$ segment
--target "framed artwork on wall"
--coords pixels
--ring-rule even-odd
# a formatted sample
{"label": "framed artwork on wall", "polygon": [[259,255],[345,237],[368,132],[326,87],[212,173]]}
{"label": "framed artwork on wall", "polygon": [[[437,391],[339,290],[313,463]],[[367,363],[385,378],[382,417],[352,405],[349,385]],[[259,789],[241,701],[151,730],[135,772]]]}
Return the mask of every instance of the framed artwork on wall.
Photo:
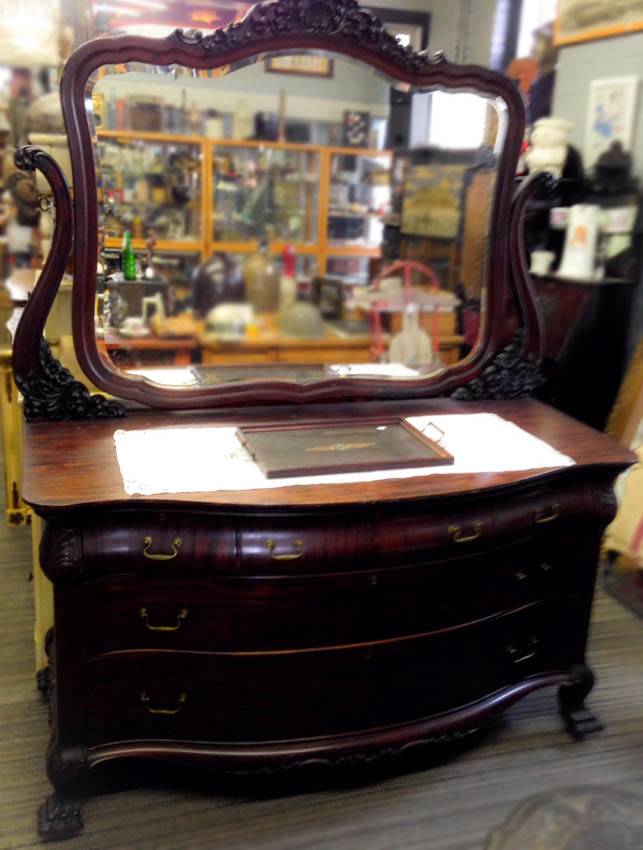
{"label": "framed artwork on wall", "polygon": [[591,168],[601,154],[607,150],[613,142],[619,141],[625,150],[631,150],[632,145],[638,86],[638,78],[633,76],[593,80],[590,84],[587,118],[585,153],[585,166]]}
{"label": "framed artwork on wall", "polygon": [[303,76],[309,76],[329,78],[333,76],[333,60],[324,56],[316,55],[285,55],[281,56],[266,58],[265,67],[266,72],[273,73],[279,73]]}
{"label": "framed artwork on wall", "polygon": [[558,13],[555,25],[555,43],[561,45],[615,36],[643,29],[643,2],[639,0],[619,0],[619,2],[587,2],[587,0],[558,0]]}

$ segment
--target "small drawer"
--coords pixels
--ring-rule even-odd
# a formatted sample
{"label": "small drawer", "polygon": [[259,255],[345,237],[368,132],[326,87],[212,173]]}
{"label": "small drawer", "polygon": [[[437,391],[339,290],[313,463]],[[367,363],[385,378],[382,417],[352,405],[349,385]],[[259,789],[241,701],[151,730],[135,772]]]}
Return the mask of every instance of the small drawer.
{"label": "small drawer", "polygon": [[577,483],[573,486],[559,485],[554,487],[543,486],[517,494],[510,499],[499,500],[496,506],[496,527],[499,535],[526,533],[556,532],[564,525],[591,516],[594,509],[591,492],[585,490],[582,485]]}
{"label": "small drawer", "polygon": [[430,636],[311,652],[225,654],[154,652],[125,653],[98,657],[87,664],[86,728],[89,746],[127,740],[275,741],[344,733],[413,721],[459,707],[535,674],[564,670],[576,659],[566,638],[567,630],[577,626],[572,610],[537,604],[526,610],[483,623]]}
{"label": "small drawer", "polygon": [[120,572],[129,572],[161,574],[176,571],[183,575],[187,573],[234,573],[236,562],[236,528],[226,516],[177,512],[150,511],[108,516],[107,520],[86,525],[82,531],[82,548],[85,574],[90,576]]}
{"label": "small drawer", "polygon": [[479,504],[468,509],[461,506],[451,509],[438,506],[392,515],[383,514],[377,524],[376,531],[377,550],[381,560],[403,564],[421,563],[432,557],[455,557],[464,556],[483,550],[493,544],[495,534],[493,510],[490,506]]}
{"label": "small drawer", "polygon": [[241,573],[248,575],[262,575],[316,573],[372,566],[377,559],[376,525],[374,516],[367,511],[355,514],[314,514],[295,517],[267,516],[247,517],[239,526],[239,565]]}

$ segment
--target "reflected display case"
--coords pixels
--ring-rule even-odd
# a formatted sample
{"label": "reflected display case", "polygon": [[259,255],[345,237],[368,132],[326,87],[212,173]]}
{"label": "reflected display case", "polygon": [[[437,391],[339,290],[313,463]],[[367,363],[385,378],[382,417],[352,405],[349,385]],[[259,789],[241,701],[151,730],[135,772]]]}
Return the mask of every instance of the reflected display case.
{"label": "reflected display case", "polygon": [[212,146],[213,182],[212,238],[214,243],[224,243],[228,251],[233,243],[245,243],[279,234],[280,241],[308,247],[318,245],[318,218],[320,187],[320,151],[314,148],[275,143],[219,142]]}
{"label": "reflected display case", "polygon": [[147,238],[153,236],[162,248],[178,243],[187,249],[201,246],[203,239],[204,201],[203,184],[203,148],[199,142],[190,143],[185,139],[150,133],[137,135],[135,131],[102,131],[98,134],[97,157],[100,164],[98,190],[98,199],[106,248],[120,247],[123,234],[128,230],[132,235],[136,247],[142,246]]}

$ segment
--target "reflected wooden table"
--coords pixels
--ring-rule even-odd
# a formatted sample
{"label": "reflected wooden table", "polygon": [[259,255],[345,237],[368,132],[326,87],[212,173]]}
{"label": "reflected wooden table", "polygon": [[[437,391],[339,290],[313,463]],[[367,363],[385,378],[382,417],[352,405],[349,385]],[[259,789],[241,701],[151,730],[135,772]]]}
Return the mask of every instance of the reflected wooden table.
{"label": "reflected wooden table", "polygon": [[[259,329],[253,334],[238,340],[225,340],[205,332],[202,324],[198,325],[195,337],[167,338],[151,336],[140,338],[128,338],[115,333],[107,333],[104,339],[98,341],[99,350],[106,352],[115,364],[123,368],[164,366],[179,367],[192,364],[226,366],[278,363],[302,364],[315,363],[338,364],[345,363],[360,364],[373,362],[372,340],[367,332],[344,332],[332,323],[326,322],[324,336],[320,338],[286,337],[278,332],[276,314],[266,314]],[[454,333],[444,333],[439,338],[439,350],[443,363],[450,365],[460,360],[460,349],[465,337]],[[388,335],[384,341],[387,347],[390,340]]]}

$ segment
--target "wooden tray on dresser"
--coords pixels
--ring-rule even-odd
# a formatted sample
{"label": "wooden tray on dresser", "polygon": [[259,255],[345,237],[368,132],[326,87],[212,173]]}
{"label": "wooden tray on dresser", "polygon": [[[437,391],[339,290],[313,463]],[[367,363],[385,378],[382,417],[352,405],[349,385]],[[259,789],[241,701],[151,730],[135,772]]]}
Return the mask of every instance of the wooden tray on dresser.
{"label": "wooden tray on dresser", "polygon": [[[453,464],[454,458],[440,444],[405,420],[398,417],[386,416],[376,420],[348,419],[331,423],[322,421],[316,422],[245,426],[237,429],[238,438],[268,478],[276,478],[424,467]],[[445,435],[432,424],[440,439]]]}

